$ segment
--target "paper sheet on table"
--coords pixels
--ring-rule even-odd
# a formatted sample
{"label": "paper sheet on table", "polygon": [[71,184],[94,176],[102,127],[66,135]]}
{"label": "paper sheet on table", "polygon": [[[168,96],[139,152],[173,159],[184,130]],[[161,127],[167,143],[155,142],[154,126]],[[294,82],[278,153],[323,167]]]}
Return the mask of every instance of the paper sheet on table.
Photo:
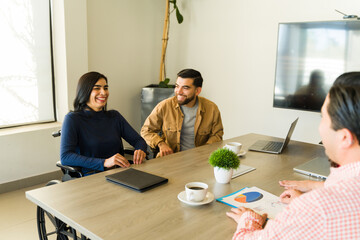
{"label": "paper sheet on table", "polygon": [[256,187],[247,187],[240,190],[220,198],[216,199],[218,201],[233,207],[237,208],[242,206],[251,209],[260,214],[267,213],[269,218],[273,219],[280,212],[286,207],[286,204],[281,203],[279,197],[272,194]]}

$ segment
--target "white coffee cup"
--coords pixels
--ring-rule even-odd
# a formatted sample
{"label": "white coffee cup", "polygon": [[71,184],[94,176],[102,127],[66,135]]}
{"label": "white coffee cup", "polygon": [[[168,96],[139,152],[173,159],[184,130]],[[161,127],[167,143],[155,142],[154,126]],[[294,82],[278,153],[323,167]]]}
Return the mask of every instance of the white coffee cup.
{"label": "white coffee cup", "polygon": [[199,202],[204,200],[206,196],[208,190],[208,186],[206,183],[198,182],[190,182],[185,185],[186,196],[188,201]]}
{"label": "white coffee cup", "polygon": [[230,142],[228,143],[223,147],[226,148],[232,151],[236,154],[239,154],[241,150],[242,146],[242,144],[237,142]]}

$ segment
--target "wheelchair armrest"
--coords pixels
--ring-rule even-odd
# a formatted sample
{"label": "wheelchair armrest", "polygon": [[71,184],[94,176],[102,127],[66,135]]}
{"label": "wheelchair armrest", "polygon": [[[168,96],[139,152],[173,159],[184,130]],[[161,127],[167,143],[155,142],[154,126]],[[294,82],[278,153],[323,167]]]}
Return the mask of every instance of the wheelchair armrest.
{"label": "wheelchair armrest", "polygon": [[72,166],[62,165],[60,161],[59,160],[56,164],[56,166],[57,166],[64,170],[65,171],[74,172],[72,173],[77,173],[81,174],[81,167],[76,167]]}
{"label": "wheelchair armrest", "polygon": [[53,138],[54,137],[58,137],[61,136],[61,130],[59,130],[57,131],[52,133]]}
{"label": "wheelchair armrest", "polygon": [[135,149],[131,148],[133,149],[127,148],[125,150],[124,148],[124,153],[130,155],[134,155],[134,153]]}
{"label": "wheelchair armrest", "polygon": [[155,158],[157,157],[157,155],[160,151],[158,145],[156,148],[152,148],[150,147],[152,153],[152,157]]}

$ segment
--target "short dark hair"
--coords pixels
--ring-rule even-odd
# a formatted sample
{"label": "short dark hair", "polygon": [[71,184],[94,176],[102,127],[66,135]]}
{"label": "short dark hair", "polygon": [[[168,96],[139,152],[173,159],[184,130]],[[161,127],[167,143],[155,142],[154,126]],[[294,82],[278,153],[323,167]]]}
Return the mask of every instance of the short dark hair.
{"label": "short dark hair", "polygon": [[346,86],[360,86],[360,72],[348,72],[342,74],[334,81],[333,86],[339,85]]}
{"label": "short dark hair", "polygon": [[[107,78],[103,74],[96,72],[88,72],[81,76],[78,82],[76,93],[76,96],[73,104],[75,113],[76,112],[81,111],[87,108],[88,108],[87,103],[94,86],[99,79],[103,78],[107,83]],[[105,104],[104,110],[106,110],[106,106]]]}
{"label": "short dark hair", "polygon": [[331,120],[332,124],[332,128],[336,131],[345,128],[349,130],[356,137],[360,145],[360,72],[352,72],[340,75],[335,81],[329,92],[329,99],[330,101],[327,110]]}
{"label": "short dark hair", "polygon": [[200,72],[196,70],[192,69],[182,69],[177,75],[178,77],[185,78],[190,78],[194,80],[193,83],[194,86],[197,87],[202,87],[203,81],[203,79]]}

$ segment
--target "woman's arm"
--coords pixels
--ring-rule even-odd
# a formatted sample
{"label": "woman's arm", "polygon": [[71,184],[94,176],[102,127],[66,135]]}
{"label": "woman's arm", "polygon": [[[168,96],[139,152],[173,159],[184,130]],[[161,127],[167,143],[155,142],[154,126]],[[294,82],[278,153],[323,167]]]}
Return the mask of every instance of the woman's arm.
{"label": "woman's arm", "polygon": [[61,135],[60,154],[61,163],[64,165],[75,166],[102,171],[104,170],[104,163],[105,159],[98,158],[88,157],[83,156],[77,153],[79,148],[79,138],[78,131],[81,131],[77,125],[77,121],[75,115],[74,117],[72,113],[68,113],[65,117],[62,127]]}
{"label": "woman's arm", "polygon": [[135,148],[133,159],[135,164],[141,164],[142,162],[145,158],[146,157],[147,145],[145,141],[133,128],[121,114],[119,112],[121,131],[121,137],[125,140],[131,145]]}

